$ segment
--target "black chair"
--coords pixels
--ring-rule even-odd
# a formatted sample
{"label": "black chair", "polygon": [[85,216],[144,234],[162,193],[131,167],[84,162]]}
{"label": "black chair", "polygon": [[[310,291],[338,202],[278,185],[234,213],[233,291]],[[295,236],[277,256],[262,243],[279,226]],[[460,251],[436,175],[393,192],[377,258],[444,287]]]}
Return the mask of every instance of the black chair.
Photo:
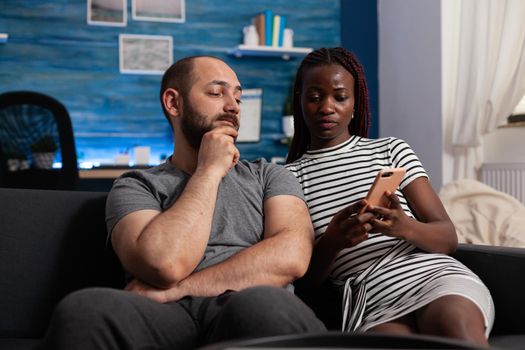
{"label": "black chair", "polygon": [[[42,93],[27,91],[16,91],[0,94],[0,187],[44,189],[75,190],[78,180],[78,166],[73,131],[69,113],[62,103],[51,97]],[[59,149],[58,154],[62,164],[61,168],[44,169],[36,167],[31,147],[36,141],[45,136],[55,141]],[[30,163],[31,167],[17,165],[13,168],[12,163],[8,163],[8,159],[13,158],[14,153],[19,157],[27,160],[24,164]]]}

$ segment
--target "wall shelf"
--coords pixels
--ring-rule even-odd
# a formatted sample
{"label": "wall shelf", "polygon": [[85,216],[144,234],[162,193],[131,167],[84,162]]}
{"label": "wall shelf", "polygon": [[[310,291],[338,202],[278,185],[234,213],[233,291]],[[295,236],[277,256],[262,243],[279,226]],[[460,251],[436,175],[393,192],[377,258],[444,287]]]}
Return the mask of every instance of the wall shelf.
{"label": "wall shelf", "polygon": [[520,121],[516,122],[513,122],[498,126],[497,128],[499,129],[502,128],[508,128],[521,127],[525,127],[525,121]]}
{"label": "wall shelf", "polygon": [[240,45],[228,50],[228,54],[233,55],[239,58],[245,56],[275,57],[280,57],[283,59],[287,60],[293,57],[302,57],[306,55],[312,51],[312,48],[296,47],[286,48],[282,47],[262,46],[257,46]]}

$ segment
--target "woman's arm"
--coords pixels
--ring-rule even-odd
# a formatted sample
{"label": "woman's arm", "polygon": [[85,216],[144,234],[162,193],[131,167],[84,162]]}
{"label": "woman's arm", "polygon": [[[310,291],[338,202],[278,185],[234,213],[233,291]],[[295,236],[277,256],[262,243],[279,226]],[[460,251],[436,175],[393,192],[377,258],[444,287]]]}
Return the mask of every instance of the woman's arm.
{"label": "woman's arm", "polygon": [[361,208],[366,205],[366,201],[360,201],[349,206],[338,212],[331,220],[324,234],[319,238],[315,244],[313,253],[308,270],[304,277],[295,283],[301,286],[315,286],[319,285],[325,280],[329,273],[334,259],[342,249],[354,246],[367,239],[369,231],[373,228],[369,222],[375,215],[371,213],[358,214]]}
{"label": "woman's arm", "polygon": [[380,232],[387,235],[403,239],[428,252],[449,254],[454,252],[458,243],[455,228],[448,215],[439,198],[433,189],[427,178],[421,177],[414,180],[402,190],[411,208],[418,220],[414,220],[406,215],[401,207],[398,197],[393,194],[388,193],[391,203],[390,208],[373,207],[369,207],[370,212],[376,214],[378,218],[369,221],[374,227],[370,232]]}

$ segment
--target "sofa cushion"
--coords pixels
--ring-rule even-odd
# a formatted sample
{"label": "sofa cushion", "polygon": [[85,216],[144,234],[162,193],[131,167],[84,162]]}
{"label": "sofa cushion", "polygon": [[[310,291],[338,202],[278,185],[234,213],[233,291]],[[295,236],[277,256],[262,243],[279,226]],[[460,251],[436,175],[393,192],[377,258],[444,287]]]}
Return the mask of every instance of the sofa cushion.
{"label": "sofa cushion", "polygon": [[491,336],[489,340],[490,345],[492,348],[499,349],[504,350],[502,349],[522,350],[525,345],[525,335],[521,334],[517,334],[515,335],[503,335]]}
{"label": "sofa cushion", "polygon": [[5,350],[33,350],[37,347],[40,342],[41,338],[0,338],[0,349]]}
{"label": "sofa cushion", "polygon": [[0,320],[0,338],[29,338],[43,336],[54,306],[64,296],[72,291],[89,286],[104,286],[121,288],[124,282],[122,269],[114,253],[106,248],[105,209],[106,193],[12,189],[0,188],[0,277],[0,309],[2,313]]}

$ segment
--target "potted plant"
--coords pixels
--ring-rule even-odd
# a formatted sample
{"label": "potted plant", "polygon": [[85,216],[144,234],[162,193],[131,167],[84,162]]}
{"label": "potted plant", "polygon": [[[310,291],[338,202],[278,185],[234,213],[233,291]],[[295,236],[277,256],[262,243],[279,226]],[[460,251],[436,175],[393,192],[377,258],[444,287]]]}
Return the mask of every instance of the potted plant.
{"label": "potted plant", "polygon": [[3,154],[3,158],[6,159],[7,165],[7,169],[12,172],[15,171],[28,169],[29,165],[26,154],[18,149],[8,148],[2,152]]}
{"label": "potted plant", "polygon": [[55,157],[55,154],[58,149],[58,146],[54,138],[50,135],[45,135],[34,142],[31,146],[31,152],[32,150],[34,164],[36,168],[47,169],[52,168],[53,161]]}

